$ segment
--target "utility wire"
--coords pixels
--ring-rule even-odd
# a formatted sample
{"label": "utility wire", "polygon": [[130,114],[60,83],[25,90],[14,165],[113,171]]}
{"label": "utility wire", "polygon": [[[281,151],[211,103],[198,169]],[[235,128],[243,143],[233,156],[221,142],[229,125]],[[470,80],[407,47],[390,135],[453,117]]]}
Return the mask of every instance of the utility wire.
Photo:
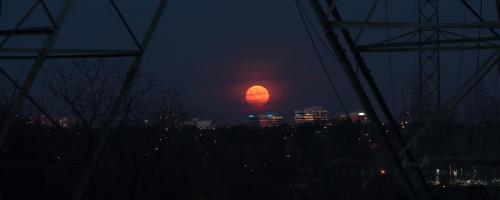
{"label": "utility wire", "polygon": [[310,27],[312,31],[316,37],[320,42],[322,46],[326,49],[330,56],[335,57],[335,55],[333,51],[330,47],[325,40],[323,40],[320,33],[313,25],[314,24],[311,19],[307,14],[302,4],[300,4],[300,0],[299,1],[299,5],[303,11],[303,16],[308,24],[310,24]]}
{"label": "utility wire", "polygon": [[[364,21],[364,23],[368,23],[370,20],[378,4],[379,0],[375,0],[372,5],[367,16],[366,17]],[[359,43],[358,42],[362,35],[365,29],[363,28],[365,27],[361,28],[356,36],[355,41],[355,43]]]}
{"label": "utility wire", "polygon": [[[390,79],[389,79],[391,87],[391,103],[393,104],[394,110],[398,110],[396,105],[395,94],[395,87],[393,73],[393,64],[392,53],[390,52],[388,52],[388,59],[389,73]],[[385,0],[385,6],[384,4],[385,14],[385,21],[388,22],[389,22],[389,11],[388,6],[389,0]],[[386,35],[388,39],[390,36],[390,28],[386,28]]]}
{"label": "utility wire", "polygon": [[[474,96],[474,122],[476,122],[476,120],[480,119],[483,112],[482,107],[484,106],[483,103],[483,96],[482,92],[483,88],[483,81],[482,81],[477,85],[479,86],[475,89]],[[478,41],[477,46],[476,65],[476,69],[479,69],[480,65],[480,55],[481,51],[480,47],[480,43]],[[480,0],[479,4],[479,17],[482,18],[483,14],[483,0]],[[482,32],[480,28],[478,28],[478,33],[477,38],[481,38],[482,34]]]}
{"label": "utility wire", "polygon": [[339,102],[341,106],[341,107],[345,113],[349,113],[347,108],[344,103],[335,86],[333,83],[331,76],[329,74],[324,61],[322,58],[320,53],[318,47],[315,42],[309,26],[309,25],[312,26],[312,24],[308,24],[305,18],[306,15],[305,10],[301,3],[300,4],[299,0],[294,0],[297,10],[305,28],[309,39],[314,49],[314,51],[321,65],[323,72],[324,73],[335,96]]}
{"label": "utility wire", "polygon": [[[464,48],[465,42],[462,42],[460,48],[459,65],[457,77],[456,88],[457,88],[456,91],[457,93],[459,89],[460,88],[462,72],[463,64],[463,60]],[[463,21],[465,24],[467,17],[467,8],[464,8],[464,14]],[[465,30],[466,29],[462,28],[462,35],[465,35]]]}

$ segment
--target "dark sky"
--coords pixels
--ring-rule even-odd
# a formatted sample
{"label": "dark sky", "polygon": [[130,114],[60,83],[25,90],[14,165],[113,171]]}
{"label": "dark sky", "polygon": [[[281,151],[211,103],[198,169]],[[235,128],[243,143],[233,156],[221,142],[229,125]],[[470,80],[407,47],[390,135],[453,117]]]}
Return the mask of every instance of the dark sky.
{"label": "dark sky", "polygon": [[[191,111],[199,111],[201,117],[207,119],[217,119],[227,122],[243,122],[249,113],[272,111],[279,112],[290,118],[294,109],[321,104],[333,113],[342,112],[332,93],[298,15],[293,0],[256,0],[250,1],[216,0],[205,1],[191,0],[170,0],[157,32],[143,64],[143,74],[150,74],[166,87],[179,89],[183,94],[182,99]],[[97,0],[79,0],[70,16],[56,46],[60,48],[78,47],[83,48],[133,48],[133,44],[116,17],[107,1]],[[395,113],[402,111],[401,88],[410,84],[417,61],[415,53],[407,53],[393,54],[394,98],[392,92],[387,54],[367,54],[365,57],[385,96]],[[151,16],[157,1],[143,1],[123,0],[118,2],[134,30],[141,37]],[[322,49],[322,54],[328,65],[335,83],[350,111],[361,111],[359,105],[339,65]],[[392,21],[416,21],[416,9],[417,1],[389,1],[389,16]],[[362,20],[367,14],[372,1],[364,0],[340,0],[340,11],[347,20]],[[253,84],[263,85],[271,91],[271,99],[269,104],[259,109],[247,105],[243,98],[245,90]],[[443,87],[447,95],[456,88],[458,53],[443,53],[443,71],[448,75],[443,80]],[[464,18],[464,8],[457,2],[442,1],[441,19],[447,22],[462,22]],[[16,12],[27,9],[31,2],[6,1],[4,16],[15,16]],[[369,30],[363,35],[361,43],[382,40],[387,37],[385,30]],[[475,53],[464,53],[464,74],[475,67]],[[485,18],[494,21],[495,13],[493,1],[486,1],[484,8]],[[384,21],[384,1],[382,0],[375,13],[374,20]],[[56,10],[60,0],[49,1],[52,10]],[[12,20],[2,20],[2,27],[12,27]],[[406,30],[391,30],[391,35]],[[39,17],[33,23],[46,22]],[[314,14],[309,12],[310,17],[316,21]],[[475,21],[469,14],[468,21]],[[306,6],[308,1],[302,1]]]}

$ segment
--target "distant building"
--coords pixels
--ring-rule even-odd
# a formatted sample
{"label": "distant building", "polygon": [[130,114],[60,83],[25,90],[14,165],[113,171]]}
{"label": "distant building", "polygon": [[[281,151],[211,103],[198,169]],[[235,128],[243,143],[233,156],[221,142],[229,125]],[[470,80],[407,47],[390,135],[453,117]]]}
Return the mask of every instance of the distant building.
{"label": "distant building", "polygon": [[248,118],[250,126],[257,127],[259,126],[259,119],[258,115],[254,114],[250,114],[249,116],[248,114]]}
{"label": "distant building", "polygon": [[200,130],[207,130],[215,128],[216,124],[214,121],[204,120],[199,120],[198,118],[194,118],[190,121],[188,121],[183,124],[185,125],[194,126]]}
{"label": "distant building", "polygon": [[283,120],[284,118],[283,116],[278,114],[279,113],[268,113],[266,114],[252,114],[248,116],[249,122],[250,120],[250,125],[254,126],[255,127],[266,128],[275,127],[280,125],[283,124]]}
{"label": "distant building", "polygon": [[359,123],[364,123],[368,122],[368,118],[366,113],[364,112],[358,112],[356,113],[342,114],[337,117],[337,120],[340,121],[345,121],[350,120],[355,123],[361,122]]}
{"label": "distant building", "polygon": [[[34,116],[30,116],[25,123],[27,125],[34,125],[48,127],[53,127],[55,126],[49,118],[45,115],[41,114],[42,115]],[[62,127],[67,128],[77,126],[77,125],[79,121],[76,117],[53,117],[54,121],[58,123],[56,124]]]}
{"label": "distant building", "polygon": [[311,107],[305,108],[301,110],[296,110],[294,113],[294,122],[297,126],[298,125],[306,123],[309,123],[317,125],[325,126],[330,124],[329,115],[327,110],[320,106],[315,106]]}

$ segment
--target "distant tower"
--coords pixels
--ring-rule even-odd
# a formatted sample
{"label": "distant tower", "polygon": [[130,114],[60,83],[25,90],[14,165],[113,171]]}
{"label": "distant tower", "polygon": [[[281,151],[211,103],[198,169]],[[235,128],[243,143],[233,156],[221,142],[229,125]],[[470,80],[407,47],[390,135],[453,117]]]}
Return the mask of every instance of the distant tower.
{"label": "distant tower", "polygon": [[435,174],[435,183],[436,185],[440,184],[440,170],[438,169],[436,169]]}
{"label": "distant tower", "polygon": [[[440,83],[440,47],[439,42],[440,36],[440,32],[439,28],[419,28],[419,51],[418,53],[419,57],[418,70],[416,86],[416,101],[414,107],[414,116],[416,121],[420,122],[434,113],[440,111],[441,96]],[[439,0],[419,0],[418,15],[418,20],[419,24],[439,24]],[[423,48],[423,43],[432,43],[432,48]]]}

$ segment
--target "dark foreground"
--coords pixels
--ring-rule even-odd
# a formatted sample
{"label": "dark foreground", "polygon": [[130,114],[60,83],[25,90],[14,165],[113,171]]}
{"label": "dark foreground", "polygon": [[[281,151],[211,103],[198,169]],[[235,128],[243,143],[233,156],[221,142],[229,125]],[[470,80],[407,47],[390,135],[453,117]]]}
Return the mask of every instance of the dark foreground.
{"label": "dark foreground", "polygon": [[[285,126],[268,129],[256,129],[243,126],[229,127],[220,127],[209,130],[201,130],[191,127],[172,129],[148,126],[139,126],[122,128],[114,132],[85,192],[84,199],[142,199],[403,199],[407,199],[403,189],[390,171],[388,160],[381,155],[376,143],[362,135],[363,128],[360,124],[341,123],[327,128],[310,126],[291,127]],[[83,170],[91,164],[88,153],[97,137],[77,128],[68,128],[64,134],[47,127],[19,125],[16,129],[16,134],[11,134],[8,145],[1,154],[0,189],[0,199],[70,199],[75,191]],[[497,186],[453,186],[444,184],[432,187],[438,199],[449,199],[451,194],[454,199],[500,199]],[[430,181],[434,178],[431,172],[427,174]]]}

